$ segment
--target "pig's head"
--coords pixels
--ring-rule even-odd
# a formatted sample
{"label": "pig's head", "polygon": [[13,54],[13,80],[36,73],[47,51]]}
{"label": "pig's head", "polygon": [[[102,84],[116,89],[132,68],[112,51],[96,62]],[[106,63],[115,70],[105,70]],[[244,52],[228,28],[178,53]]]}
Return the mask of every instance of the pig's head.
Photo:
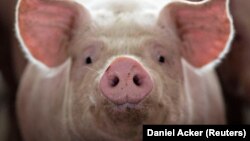
{"label": "pig's head", "polygon": [[141,5],[131,1],[123,5],[118,2],[95,4],[76,3],[69,0],[21,0],[18,7],[17,18],[17,24],[18,36],[30,60],[43,68],[55,69],[68,59],[71,61],[67,97],[64,101],[67,106],[66,112],[70,129],[76,135],[80,136],[83,131],[91,130],[93,126],[104,135],[119,137],[133,137],[139,132],[142,124],[165,124],[169,123],[174,124],[190,122],[189,115],[188,99],[185,93],[182,59],[198,70],[215,63],[223,56],[232,33],[231,20],[227,11],[228,0],[216,0],[194,3],[183,1],[174,1],[167,4],[163,7],[149,4]]}

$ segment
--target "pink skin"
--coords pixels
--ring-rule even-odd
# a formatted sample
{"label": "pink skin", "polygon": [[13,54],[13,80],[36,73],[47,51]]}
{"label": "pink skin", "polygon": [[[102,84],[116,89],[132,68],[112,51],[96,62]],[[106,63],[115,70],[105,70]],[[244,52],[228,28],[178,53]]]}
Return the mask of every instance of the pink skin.
{"label": "pink skin", "polygon": [[122,57],[115,60],[110,65],[105,72],[100,81],[100,88],[102,92],[102,94],[106,97],[112,102],[118,105],[127,104],[125,103],[132,104],[137,104],[142,100],[151,92],[153,87],[153,83],[149,75],[143,67],[136,61],[130,58],[128,58]]}
{"label": "pink skin", "polygon": [[[179,2],[171,3],[162,9],[152,21],[148,24],[141,23],[140,19],[147,19],[154,15],[148,15],[148,9],[141,13],[141,4],[132,3],[138,11],[132,11],[123,8],[109,12],[110,19],[104,15],[98,15],[105,20],[105,25],[101,19],[95,19],[94,12],[89,14],[87,9],[71,1],[21,0],[18,16],[18,24],[19,38],[25,46],[23,46],[28,54],[31,61],[26,70],[19,89],[17,107],[19,121],[23,137],[27,141],[100,141],[137,141],[141,139],[142,124],[195,124],[224,123],[224,110],[219,87],[215,76],[210,69],[199,75],[190,65],[199,68],[216,60],[226,44],[230,31],[229,27],[230,23],[225,12],[225,0],[213,0],[208,4],[193,5]],[[121,16],[121,12],[125,12],[128,16]],[[104,11],[111,9],[108,5]],[[182,60],[186,59],[189,65]],[[99,8],[105,8],[104,4]],[[48,69],[42,69],[45,65]],[[204,22],[203,18],[208,19]]]}

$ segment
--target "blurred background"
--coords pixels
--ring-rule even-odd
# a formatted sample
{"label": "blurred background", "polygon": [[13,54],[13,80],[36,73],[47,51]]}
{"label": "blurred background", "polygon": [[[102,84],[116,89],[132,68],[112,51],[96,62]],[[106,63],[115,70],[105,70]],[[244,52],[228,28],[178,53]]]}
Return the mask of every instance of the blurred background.
{"label": "blurred background", "polygon": [[[222,86],[223,93],[226,104],[226,110],[228,124],[250,124],[250,14],[250,0],[231,0],[230,9],[233,15],[236,33],[230,52],[216,69]],[[25,67],[26,61],[21,52],[19,45],[16,40],[14,30],[14,19],[16,0],[0,0],[0,141],[21,141],[20,135],[15,112],[15,107],[16,93],[21,76]],[[200,0],[192,0],[196,2]]]}

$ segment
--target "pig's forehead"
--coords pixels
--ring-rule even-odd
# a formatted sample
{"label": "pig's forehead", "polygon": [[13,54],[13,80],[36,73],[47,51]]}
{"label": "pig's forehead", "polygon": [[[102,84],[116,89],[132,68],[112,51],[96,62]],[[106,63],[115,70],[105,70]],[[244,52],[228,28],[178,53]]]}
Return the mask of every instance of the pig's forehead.
{"label": "pig's forehead", "polygon": [[[156,38],[160,41],[167,41],[164,39],[168,39],[168,41],[174,41],[176,40],[173,33],[172,29],[167,29],[163,30],[157,26],[156,26],[159,13],[163,7],[172,0],[128,0],[124,1],[116,0],[76,0],[81,2],[89,11],[91,15],[91,26],[86,34],[85,29],[79,31],[78,33],[84,36],[77,36],[81,38],[85,37],[85,39],[90,38],[97,38],[104,42],[105,45],[114,48],[120,47],[125,48],[132,48],[141,46],[150,40],[155,40]],[[82,43],[81,39],[76,41],[81,41],[79,44],[83,44]]]}
{"label": "pig's forehead", "polygon": [[125,0],[127,1],[119,0],[73,0],[75,1],[87,8],[88,10],[93,11],[97,11],[101,9],[107,9],[115,11],[128,11],[132,12],[140,10],[149,9],[160,9],[173,0]]}
{"label": "pig's forehead", "polygon": [[146,24],[146,25],[155,23],[162,8],[166,5],[173,0],[125,0],[127,1],[119,0],[74,0],[77,2],[83,5],[89,12],[91,16],[92,22],[93,22],[98,25],[109,25],[113,24],[117,21],[124,22],[126,25],[126,22],[134,22],[138,24]]}

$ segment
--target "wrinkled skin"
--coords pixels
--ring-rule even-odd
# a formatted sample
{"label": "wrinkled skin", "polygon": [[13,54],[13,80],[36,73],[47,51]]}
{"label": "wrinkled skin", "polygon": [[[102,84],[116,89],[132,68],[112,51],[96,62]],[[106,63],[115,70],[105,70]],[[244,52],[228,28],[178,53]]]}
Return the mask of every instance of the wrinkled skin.
{"label": "wrinkled skin", "polygon": [[[115,19],[115,23],[99,24],[103,17],[97,17],[95,21],[86,21],[86,14],[84,19],[80,18],[69,42],[68,57],[62,64],[58,65],[64,58],[65,54],[56,57],[61,59],[51,61],[51,55],[44,59],[42,53],[33,52],[36,48],[29,43],[28,37],[30,38],[25,29],[25,22],[20,22],[20,33],[28,47],[34,58],[25,70],[19,90],[17,107],[20,125],[24,139],[28,141],[42,141],[46,140],[50,141],[59,140],[65,141],[72,140],[103,140],[112,141],[141,140],[141,130],[143,124],[221,124],[225,123],[224,112],[224,107],[218,82],[212,68],[207,68],[201,72],[188,63],[193,63],[197,67],[201,67],[206,63],[214,61],[214,56],[205,58],[201,58],[202,62],[197,61],[192,58],[188,58],[190,54],[184,55],[189,62],[183,60],[183,52],[180,48],[183,44],[171,20],[162,18],[156,22],[157,18],[155,15],[146,15],[144,20],[156,20],[146,24],[138,22],[136,14],[130,17],[129,22],[121,18]],[[134,58],[139,61],[148,72],[154,83],[153,89],[149,95],[138,104],[132,106],[122,105],[115,105],[103,96],[99,88],[99,82],[102,75],[114,59],[125,56]],[[85,58],[91,57],[92,63],[87,65]],[[162,63],[158,60],[160,56],[164,56],[166,61]],[[48,66],[46,68],[38,64],[35,59]],[[228,38],[229,32],[225,32],[226,38]],[[41,37],[46,38],[46,36],[38,35]],[[117,16],[111,17],[111,20]],[[196,55],[199,57],[204,55]],[[153,19],[146,19],[149,17]]]}

